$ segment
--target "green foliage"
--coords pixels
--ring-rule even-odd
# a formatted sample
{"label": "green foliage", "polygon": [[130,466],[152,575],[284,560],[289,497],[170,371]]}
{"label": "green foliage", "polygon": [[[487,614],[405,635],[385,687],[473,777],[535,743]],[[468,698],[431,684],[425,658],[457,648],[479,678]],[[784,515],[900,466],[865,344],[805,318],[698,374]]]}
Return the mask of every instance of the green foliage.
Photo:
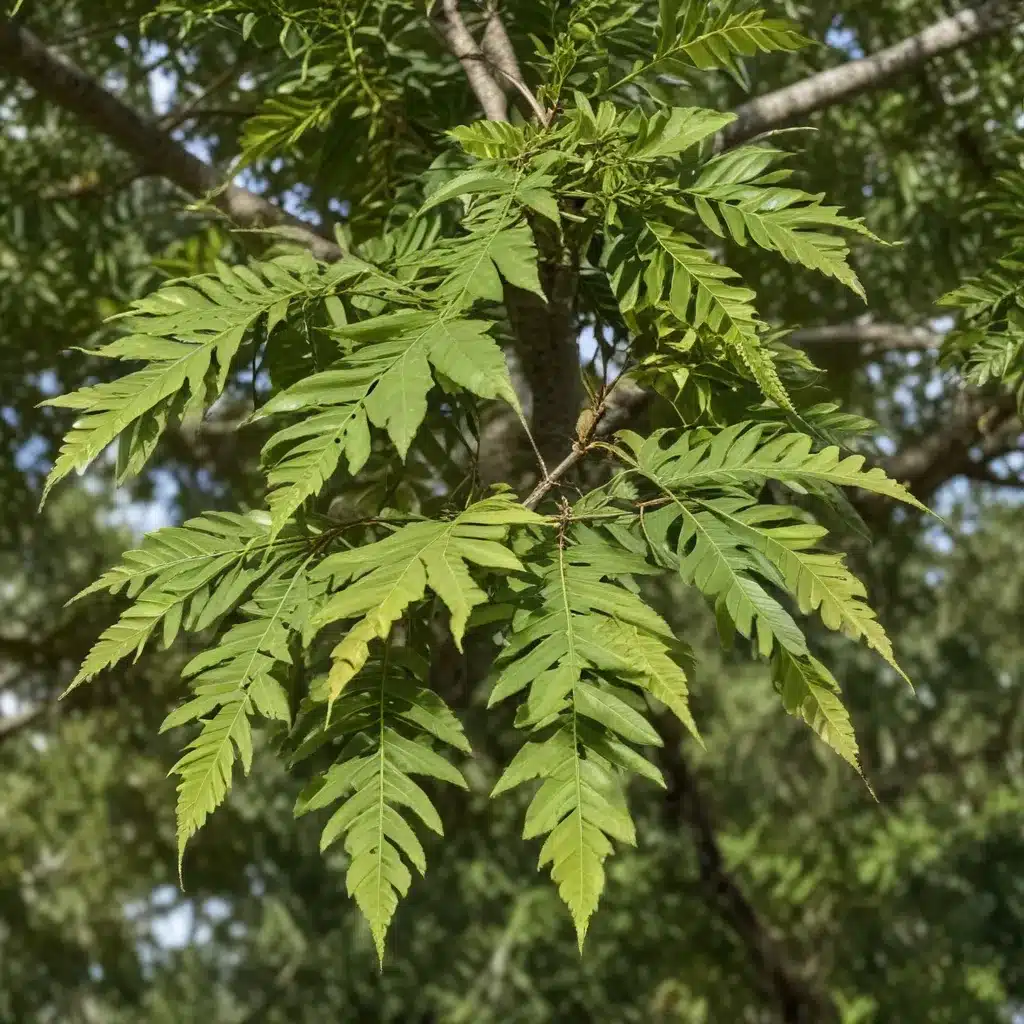
{"label": "green foliage", "polygon": [[167,716],[160,731],[201,720],[201,731],[171,771],[179,775],[177,833],[180,867],[185,845],[225,797],[230,786],[236,751],[247,775],[251,768],[253,743],[249,718],[255,711],[267,719],[291,723],[290,697],[280,675],[281,667],[291,665],[290,626],[300,631],[309,617],[310,590],[305,573],[307,560],[293,559],[267,577],[239,610],[241,619],[224,634],[217,645],[193,658],[181,672],[189,680],[194,697]]}
{"label": "green foliage", "polygon": [[968,383],[981,388],[996,380],[1016,396],[1018,409],[1024,410],[1024,171],[1001,176],[997,198],[990,203],[991,208],[1005,217],[1005,234],[1009,247],[984,274],[966,281],[961,286],[942,297],[941,304],[961,311],[961,323],[943,340],[943,360],[945,365],[956,368]]}
{"label": "green foliage", "polygon": [[367,661],[371,641],[385,639],[413,603],[423,598],[427,585],[441,599],[451,614],[451,634],[459,650],[471,611],[487,600],[487,595],[473,579],[467,563],[512,573],[523,569],[518,559],[503,543],[511,526],[544,523],[543,519],[507,498],[497,497],[478,502],[450,520],[414,522],[402,527],[384,539],[329,556],[317,567],[315,578],[328,580],[331,596],[314,621],[314,627],[362,616],[331,653],[332,667],[328,677],[329,703],[333,702]]}
{"label": "green foliage", "polygon": [[[106,572],[74,599],[104,590],[114,594],[122,592],[134,600],[116,623],[103,633],[84,661],[69,690],[134,653],[138,655],[158,625],[163,624],[163,646],[172,644],[180,629],[202,630],[230,611],[252,583],[265,573],[268,536],[266,518],[256,513],[248,516],[222,512],[205,514],[178,527],[165,527],[147,536],[141,548],[124,553],[122,564]],[[286,540],[278,547],[281,554],[287,553],[289,545]],[[258,554],[259,564],[252,564]]]}
{"label": "green foliage", "polygon": [[826,528],[805,520],[799,509],[777,504],[761,504],[744,488],[774,480],[798,490],[820,483],[862,488],[919,505],[908,492],[877,469],[862,471],[862,456],[841,457],[835,446],[812,454],[810,437],[783,432],[762,442],[762,426],[738,423],[708,437],[684,434],[675,443],[663,448],[664,431],[645,439],[628,431],[621,435],[625,448],[617,451],[633,472],[655,487],[657,496],[641,504],[640,527],[662,564],[676,564],[685,582],[694,584],[712,601],[725,636],[733,630],[755,641],[758,652],[767,658],[777,646],[797,659],[807,654],[806,640],[786,609],[769,593],[771,585],[792,594],[802,612],[819,611],[825,626],[866,642],[899,672],[888,637],[865,601],[863,585],[846,569],[841,555],[808,550],[826,535]]}
{"label": "green foliage", "polygon": [[433,385],[431,369],[482,398],[501,398],[519,408],[502,353],[489,334],[488,321],[450,318],[445,312],[402,310],[334,330],[343,343],[363,343],[335,367],[309,377],[274,397],[259,411],[260,418],[277,414],[306,414],[303,419],[274,433],[262,451],[268,467],[269,502],[275,527],[280,528],[308,497],[317,495],[334,473],[344,455],[349,473],[354,476],[364,467],[371,454],[370,424],[384,429],[404,459],[427,412],[427,396]]}
{"label": "green foliage", "polygon": [[[446,748],[469,753],[461,725],[445,703],[444,651],[468,637],[498,645],[490,704],[520,696],[516,724],[528,737],[501,772],[492,794],[536,782],[522,834],[545,839],[539,853],[573,918],[581,947],[601,895],[612,845],[637,842],[626,794],[631,775],[663,783],[650,749],[663,745],[664,708],[700,741],[689,703],[691,651],[650,603],[645,588],[670,583],[694,588],[712,604],[724,641],[740,633],[770,665],[783,705],[857,768],[857,744],[835,680],[811,651],[793,609],[870,646],[900,675],[890,641],[841,555],[819,548],[826,533],[808,510],[779,503],[776,485],[844,510],[836,488],[856,488],[919,505],[904,487],[819,439],[862,424],[786,383],[814,367],[782,344],[758,311],[755,292],[727,261],[748,243],[864,296],[844,236],[876,237],[817,194],[782,186],[781,151],[760,144],[716,153],[713,141],[733,116],[662,100],[656,78],[722,70],[743,81],[742,57],[799,47],[804,40],[786,24],[734,3],[667,2],[635,19],[593,1],[557,15],[536,49],[545,77],[529,123],[453,125],[420,134],[395,114],[396,94],[446,86],[455,61],[437,67],[418,56],[425,12],[389,2],[281,11],[217,0],[183,21],[186,35],[231,13],[246,39],[271,24],[293,72],[242,133],[242,163],[301,157],[310,137],[346,114],[362,122],[360,168],[401,177],[382,219],[380,181],[345,184],[364,206],[341,232],[348,252],[331,266],[292,252],[167,283],[121,316],[128,332],[99,353],[144,368],[49,401],[80,412],[46,486],[85,468],[120,438],[119,478],[139,472],[169,427],[198,422],[217,398],[247,376],[262,444],[265,513],[213,513],[151,536],[88,590],[126,591],[132,603],[87,656],[73,686],[139,652],[160,625],[166,646],[184,629],[206,635],[206,648],[183,668],[192,696],[165,719],[164,727],[199,726],[178,762],[178,854],[228,794],[236,758],[248,774],[254,759],[254,721],[313,776],[299,813],[343,802],[323,830],[322,849],[344,836],[348,886],[382,958],[388,926],[426,856],[408,816],[441,834],[441,806],[412,776],[465,785]],[[566,346],[579,326],[611,326],[620,344],[614,360],[623,377],[691,384],[702,396],[699,410],[669,401],[681,431],[622,432],[616,443],[593,438],[607,389],[595,398],[562,467],[527,499],[519,477],[483,487],[481,465],[488,428],[511,408],[518,426],[527,427],[502,346],[512,334],[520,353],[533,342],[510,310],[541,310],[529,323],[563,321]],[[583,457],[604,482],[570,507],[561,476]]]}
{"label": "green foliage", "polygon": [[379,659],[368,663],[361,679],[349,686],[333,706],[332,734],[345,740],[338,761],[300,797],[295,813],[302,814],[326,807],[340,799],[344,801],[324,826],[320,846],[323,851],[344,835],[349,861],[347,888],[370,925],[379,958],[383,962],[385,936],[400,897],[407,894],[412,880],[402,855],[423,875],[427,869],[423,847],[400,809],[407,809],[435,834],[444,835],[441,820],[427,793],[410,776],[419,775],[467,788],[462,774],[432,747],[434,739],[467,754],[471,751],[458,720],[427,685],[428,663],[407,648],[395,648],[387,643]]}
{"label": "green foliage", "polygon": [[630,772],[661,782],[660,772],[634,747],[662,742],[636,703],[631,688],[662,699],[696,732],[687,704],[686,676],[674,656],[679,646],[666,622],[630,590],[612,581],[620,577],[656,571],[640,556],[585,527],[576,527],[531,554],[528,564],[536,583],[516,595],[518,608],[509,642],[499,659],[490,705],[528,689],[515,724],[545,738],[528,740],[503,773],[491,795],[539,778],[543,780],[527,811],[523,838],[546,835],[538,866],[551,865],[551,874],[573,917],[581,947],[604,885],[603,862],[612,849],[611,839],[634,845],[636,832],[625,803],[623,777]]}
{"label": "green foliage", "polygon": [[129,375],[47,400],[45,404],[78,411],[82,415],[66,439],[47,484],[47,490],[73,470],[83,472],[116,438],[122,438],[119,456],[120,479],[140,471],[171,421],[199,418],[226,387],[236,355],[260,318],[268,335],[287,315],[293,303],[326,295],[349,270],[344,262],[330,269],[320,267],[310,256],[285,256],[266,262],[234,267],[218,264],[217,272],[167,284],[151,296],[133,302],[130,310],[117,316],[129,332],[97,352],[105,358],[148,364]]}

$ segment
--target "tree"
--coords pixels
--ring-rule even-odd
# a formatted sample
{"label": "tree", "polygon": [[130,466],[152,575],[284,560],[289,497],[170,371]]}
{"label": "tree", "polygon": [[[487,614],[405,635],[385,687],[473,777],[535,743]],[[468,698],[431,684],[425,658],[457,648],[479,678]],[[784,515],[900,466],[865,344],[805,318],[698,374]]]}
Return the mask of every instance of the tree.
{"label": "tree", "polygon": [[[698,736],[702,717],[688,707],[696,627],[681,629],[690,589],[705,597],[727,644],[738,634],[767,662],[782,702],[860,771],[862,758],[830,664],[855,665],[821,630],[798,627],[795,611],[863,641],[900,675],[891,644],[841,553],[823,542],[888,520],[887,497],[909,505],[897,571],[911,577],[924,502],[955,474],[1004,479],[992,465],[1020,439],[1014,404],[1000,389],[1020,382],[1013,256],[988,272],[986,232],[1005,223],[1000,203],[951,271],[880,296],[879,315],[905,314],[902,331],[877,322],[783,331],[830,308],[842,320],[855,293],[901,257],[909,271],[930,241],[921,232],[898,258],[859,217],[842,214],[813,189],[813,150],[804,155],[809,189],[791,187],[793,159],[762,134],[1006,26],[1014,8],[999,3],[947,18],[899,45],[732,107],[754,54],[785,54],[785,74],[799,75],[802,38],[791,24],[728,5],[523,4],[510,11],[384,3],[330,7],[164,6],[137,45],[176,62],[200,95],[170,117],[180,123],[228,88],[262,97],[238,134],[231,123],[207,147],[249,180],[217,190],[223,175],[143,120],[96,79],[59,60],[16,20],[0,30],[0,62],[166,179],[260,233],[235,235],[218,226],[164,256],[172,280],[143,296],[138,245],[116,245],[119,316],[100,327],[92,274],[80,272],[81,322],[105,356],[84,388],[50,397],[47,405],[78,412],[45,487],[119,449],[106,471],[123,483],[167,462],[211,462],[229,488],[182,526],[157,530],[85,591],[126,592],[131,601],[86,655],[72,685],[104,678],[147,644],[195,633],[183,672],[193,695],[164,719],[164,729],[200,723],[178,765],[178,853],[226,796],[237,757],[247,772],[256,749],[288,759],[309,782],[296,807],[310,813],[342,802],[323,830],[322,848],[344,838],[348,888],[370,924],[379,957],[393,913],[427,859],[421,833],[465,812],[504,830],[477,805],[477,792],[543,781],[524,813],[526,837],[548,836],[540,851],[584,941],[612,847],[635,841],[625,781],[637,775],[668,790],[662,805],[628,783],[632,802],[684,819],[695,834],[700,878],[721,918],[745,945],[757,983],[785,1020],[824,1020],[875,1011],[841,1004],[775,940],[726,866],[679,726]],[[832,395],[865,405],[848,357],[863,343],[931,343],[917,321],[966,269],[984,274],[950,296],[972,320],[943,347],[973,386],[923,439],[866,470],[870,422],[841,410]],[[880,195],[872,228],[889,238],[905,209]],[[657,1012],[700,1014],[699,1004],[665,989]],[[158,247],[181,227],[158,218],[144,230]],[[166,194],[132,168],[136,198]],[[882,399],[870,412],[897,425],[901,410]],[[820,350],[835,388],[826,388],[808,355]],[[285,215],[259,191],[286,197],[302,214]],[[501,704],[521,698],[513,735]],[[769,753],[781,742],[778,722],[760,742]],[[850,30],[867,43],[871,16]],[[214,462],[226,432],[237,446]],[[247,444],[261,449],[262,484]],[[455,798],[434,781],[471,789]]]}

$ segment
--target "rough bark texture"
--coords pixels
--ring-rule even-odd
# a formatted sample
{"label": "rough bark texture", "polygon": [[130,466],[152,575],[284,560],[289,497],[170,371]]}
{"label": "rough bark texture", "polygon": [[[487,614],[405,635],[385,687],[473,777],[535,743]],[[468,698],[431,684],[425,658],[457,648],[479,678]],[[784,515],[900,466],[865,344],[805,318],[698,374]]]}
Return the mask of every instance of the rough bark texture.
{"label": "rough bark texture", "polygon": [[494,121],[508,121],[506,94],[489,70],[487,59],[462,18],[458,0],[442,0],[435,22],[439,31],[445,40],[451,52],[463,67],[467,80],[487,119]]}
{"label": "rough bark texture", "polygon": [[531,396],[531,426],[535,442],[546,465],[550,468],[565,455],[575,434],[575,424],[582,406],[583,398],[578,347],[576,342],[575,299],[578,276],[574,268],[560,261],[541,264],[541,282],[548,299],[546,304],[535,295],[510,286],[506,290],[506,306],[517,342],[517,352]]}

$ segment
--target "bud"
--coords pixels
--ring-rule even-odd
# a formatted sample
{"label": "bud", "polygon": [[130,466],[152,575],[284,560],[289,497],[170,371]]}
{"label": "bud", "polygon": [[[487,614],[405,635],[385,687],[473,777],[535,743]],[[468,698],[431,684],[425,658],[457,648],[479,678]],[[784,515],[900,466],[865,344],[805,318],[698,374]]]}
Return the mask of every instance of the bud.
{"label": "bud", "polygon": [[590,440],[593,434],[597,419],[596,413],[590,408],[586,408],[580,414],[577,420],[576,428],[577,438],[581,444],[586,443]]}

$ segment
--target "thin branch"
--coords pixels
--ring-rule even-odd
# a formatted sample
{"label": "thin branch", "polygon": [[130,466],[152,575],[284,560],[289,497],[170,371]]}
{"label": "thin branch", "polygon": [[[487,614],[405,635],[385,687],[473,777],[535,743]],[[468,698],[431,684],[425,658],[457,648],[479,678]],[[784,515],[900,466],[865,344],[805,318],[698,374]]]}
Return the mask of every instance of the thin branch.
{"label": "thin branch", "polygon": [[280,225],[287,227],[292,237],[306,246],[320,259],[330,260],[340,258],[341,250],[335,242],[319,234],[303,221],[288,214],[268,200],[234,184],[223,185],[216,169],[194,156],[158,126],[148,122],[73,63],[51,51],[31,33],[8,17],[0,20],[0,68],[23,79],[43,97],[74,114],[136,158],[146,172],[162,176],[196,198],[209,195],[216,206],[240,227],[253,228]]}
{"label": "thin branch", "polygon": [[[847,100],[861,93],[884,85],[901,72],[942,54],[994,33],[1018,19],[1024,12],[1022,0],[993,0],[983,5],[943,19],[920,33],[870,56],[821,72],[793,85],[748,102],[737,110],[738,118],[723,135],[721,149],[734,146],[766,131],[782,127],[796,118]],[[829,341],[853,341],[891,349],[933,348],[939,337],[914,328],[888,328],[886,324],[859,327],[856,337],[851,328],[820,328],[792,334],[789,339],[797,344],[814,344]],[[915,464],[910,478],[918,481],[922,492],[934,492],[935,469],[942,464],[942,455],[926,459],[928,472]],[[647,400],[642,397],[627,404],[619,426],[645,407]],[[898,471],[908,467],[904,464],[897,464]],[[958,474],[952,472],[941,479],[947,479]]]}
{"label": "thin branch", "polygon": [[572,451],[549,473],[539,482],[523,504],[528,509],[535,509],[540,502],[560,481],[574,466],[578,464],[587,453],[588,447],[577,441],[573,443]]}
{"label": "thin branch", "polygon": [[1016,490],[1024,490],[1024,477],[1017,475],[1003,476],[996,472],[989,464],[972,462],[964,468],[963,474],[966,478],[994,486],[1010,488]]}
{"label": "thin branch", "polygon": [[799,347],[838,343],[869,346],[874,350],[917,350],[938,348],[942,341],[942,334],[920,327],[908,327],[896,324],[874,323],[861,324],[851,323],[794,330],[787,338],[788,342]]}
{"label": "thin branch", "polygon": [[511,76],[500,66],[493,69],[497,71],[524,97],[541,126],[547,127],[550,122],[550,113],[545,110],[532,92],[520,78]]}
{"label": "thin branch", "polygon": [[459,10],[459,0],[442,0],[438,12],[434,17],[434,23],[451,51],[463,68],[471,88],[488,120],[493,121],[508,121],[508,111],[505,93],[489,69],[487,59],[466,25]]}
{"label": "thin branch", "polygon": [[53,45],[59,50],[86,40],[105,35],[112,35],[138,25],[138,18],[122,18],[97,25],[85,26],[54,41]]}
{"label": "thin branch", "polygon": [[989,2],[942,19],[919,33],[869,56],[821,72],[794,84],[750,101],[737,109],[737,118],[723,134],[726,148],[742,143],[761,133],[783,127],[798,118],[847,100],[863,92],[880,87],[904,71],[974,41],[994,34],[1019,20],[1024,13],[1020,0],[991,0]]}
{"label": "thin branch", "polygon": [[587,419],[581,417],[578,437],[572,442],[572,450],[550,473],[546,473],[525,501],[524,506],[533,510],[540,502],[585,456],[594,447],[593,443],[596,439],[609,436],[622,427],[635,413],[638,406],[648,401],[648,393],[620,376],[608,388]]}
{"label": "thin branch", "polygon": [[170,111],[159,123],[160,131],[169,132],[194,116],[208,99],[231,82],[236,80],[242,69],[242,62],[226,69],[219,75],[203,90],[183,102],[175,109]]}

